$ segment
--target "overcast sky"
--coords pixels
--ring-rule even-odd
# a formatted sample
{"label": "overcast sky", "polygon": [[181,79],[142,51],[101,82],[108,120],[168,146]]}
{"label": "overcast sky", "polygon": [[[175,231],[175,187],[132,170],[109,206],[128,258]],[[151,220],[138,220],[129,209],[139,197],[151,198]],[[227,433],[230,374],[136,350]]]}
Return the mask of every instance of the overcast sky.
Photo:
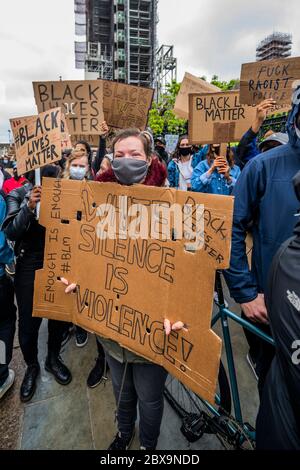
{"label": "overcast sky", "polygon": [[[185,70],[199,76],[205,75],[209,78],[215,73],[222,79],[239,78],[241,63],[255,61],[255,50],[257,43],[267,35],[277,30],[293,33],[293,56],[300,56],[300,7],[299,0],[253,0],[248,3],[238,0],[159,0],[159,14],[160,20],[158,34],[160,44],[174,45],[174,51],[178,61],[178,81],[182,79]],[[74,62],[74,13],[73,0],[13,0],[0,2],[0,126],[0,142],[8,141],[9,118],[36,113],[31,81],[46,80],[58,80],[60,75],[65,79],[81,79],[83,72],[75,69]]]}

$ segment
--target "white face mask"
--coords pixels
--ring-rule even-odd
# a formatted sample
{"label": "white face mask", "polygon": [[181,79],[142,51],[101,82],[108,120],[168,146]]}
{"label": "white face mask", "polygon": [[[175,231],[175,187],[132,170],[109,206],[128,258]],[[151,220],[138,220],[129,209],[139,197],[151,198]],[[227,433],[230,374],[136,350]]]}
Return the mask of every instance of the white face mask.
{"label": "white face mask", "polygon": [[74,180],[82,180],[85,178],[86,174],[86,169],[83,167],[79,167],[71,166],[70,169],[70,178]]}

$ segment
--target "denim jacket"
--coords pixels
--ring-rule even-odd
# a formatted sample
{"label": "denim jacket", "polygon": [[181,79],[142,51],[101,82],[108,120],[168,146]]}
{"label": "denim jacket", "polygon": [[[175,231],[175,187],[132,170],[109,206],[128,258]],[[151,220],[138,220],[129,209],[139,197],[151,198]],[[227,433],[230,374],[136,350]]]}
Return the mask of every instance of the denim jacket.
{"label": "denim jacket", "polygon": [[219,174],[216,170],[210,175],[206,174],[210,168],[210,167],[206,159],[198,164],[194,170],[191,181],[192,190],[196,192],[200,192],[213,194],[226,195],[230,195],[237,180],[241,172],[239,167],[235,165],[230,169],[231,183],[229,184],[224,176]]}

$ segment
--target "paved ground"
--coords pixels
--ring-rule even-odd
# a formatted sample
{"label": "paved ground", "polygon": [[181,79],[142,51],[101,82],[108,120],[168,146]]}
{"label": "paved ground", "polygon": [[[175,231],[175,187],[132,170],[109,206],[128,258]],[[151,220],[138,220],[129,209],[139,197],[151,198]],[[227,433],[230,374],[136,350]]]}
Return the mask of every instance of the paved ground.
{"label": "paved ground", "polygon": [[[114,420],[114,414],[115,406],[110,379],[93,390],[87,388],[86,381],[89,370],[93,366],[96,355],[96,349],[95,338],[90,335],[88,344],[82,349],[78,349],[75,345],[74,338],[67,344],[62,356],[73,373],[73,380],[70,385],[63,387],[56,383],[52,376],[45,371],[44,366],[47,332],[46,322],[44,320],[40,335],[40,360],[42,372],[39,381],[37,391],[32,401],[26,405],[21,404],[19,398],[19,388],[24,372],[24,365],[19,347],[16,341],[12,366],[16,372],[17,378],[14,386],[0,403],[0,449],[106,449],[110,443],[116,431]],[[242,331],[239,327],[232,324],[232,338],[243,410],[245,419],[254,426],[258,403],[258,399],[256,382],[245,360],[247,349]],[[191,446],[180,432],[180,420],[166,402],[158,449],[168,450],[179,449],[221,449],[221,443],[213,436],[205,436]],[[133,447],[138,450],[139,444],[136,436]],[[237,307],[230,303],[230,308],[237,311]]]}

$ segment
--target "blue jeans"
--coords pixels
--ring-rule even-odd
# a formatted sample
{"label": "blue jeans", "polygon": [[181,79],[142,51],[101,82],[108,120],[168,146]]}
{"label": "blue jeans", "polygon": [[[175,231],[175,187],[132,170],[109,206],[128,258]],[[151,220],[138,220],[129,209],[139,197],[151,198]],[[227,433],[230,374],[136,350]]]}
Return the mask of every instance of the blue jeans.
{"label": "blue jeans", "polygon": [[[155,364],[150,364],[128,363],[127,366],[126,376],[122,392],[117,415],[119,431],[124,438],[130,438],[134,430],[137,413],[137,404],[139,405],[140,423],[139,427],[140,441],[140,445],[151,449],[155,449],[157,444],[163,414],[164,400],[163,394],[167,373],[162,367]],[[122,381],[125,368],[125,363],[121,363],[116,360],[106,353],[106,358],[110,368],[115,398],[118,405]]]}

